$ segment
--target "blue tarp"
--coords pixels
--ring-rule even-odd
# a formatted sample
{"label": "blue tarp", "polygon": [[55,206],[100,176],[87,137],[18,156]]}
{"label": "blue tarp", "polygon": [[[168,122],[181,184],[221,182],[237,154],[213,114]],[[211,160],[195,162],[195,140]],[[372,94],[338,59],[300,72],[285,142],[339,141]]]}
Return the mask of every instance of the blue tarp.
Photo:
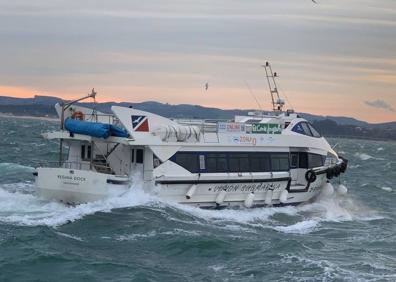
{"label": "blue tarp", "polygon": [[112,136],[121,137],[125,137],[125,138],[129,137],[129,134],[125,129],[112,125],[110,127],[111,134]]}
{"label": "blue tarp", "polygon": [[129,135],[127,131],[123,129],[113,125],[101,123],[91,122],[84,121],[67,118],[64,123],[65,129],[73,133],[86,135],[95,137],[100,138],[107,138],[110,136],[124,137],[128,137]]}

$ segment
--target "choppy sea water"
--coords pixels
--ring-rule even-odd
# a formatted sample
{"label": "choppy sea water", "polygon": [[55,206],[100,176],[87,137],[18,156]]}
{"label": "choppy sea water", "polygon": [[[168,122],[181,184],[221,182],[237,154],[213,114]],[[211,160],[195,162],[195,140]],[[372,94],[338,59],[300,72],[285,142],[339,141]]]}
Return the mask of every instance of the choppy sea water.
{"label": "choppy sea water", "polygon": [[348,196],[336,196],[317,202],[296,207],[266,208],[243,210],[204,210],[163,202],[140,191],[138,184],[133,187],[134,191],[122,197],[73,207],[41,199],[34,194],[32,171],[39,160],[57,160],[58,143],[42,139],[41,133],[58,127],[54,122],[0,117],[0,281],[277,281],[396,281],[396,275],[396,168],[396,143],[338,139],[329,140],[342,155],[349,159],[350,165],[346,175],[342,175],[341,182],[349,188]]}

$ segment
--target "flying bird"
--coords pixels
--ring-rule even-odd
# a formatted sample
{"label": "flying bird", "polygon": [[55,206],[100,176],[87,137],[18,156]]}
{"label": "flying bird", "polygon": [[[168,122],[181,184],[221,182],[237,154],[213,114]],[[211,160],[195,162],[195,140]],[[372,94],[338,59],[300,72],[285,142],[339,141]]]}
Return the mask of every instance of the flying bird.
{"label": "flying bird", "polygon": [[313,3],[318,4],[316,1],[317,0],[312,0]]}
{"label": "flying bird", "polygon": [[207,91],[209,86],[208,82],[206,82],[205,85],[205,90]]}

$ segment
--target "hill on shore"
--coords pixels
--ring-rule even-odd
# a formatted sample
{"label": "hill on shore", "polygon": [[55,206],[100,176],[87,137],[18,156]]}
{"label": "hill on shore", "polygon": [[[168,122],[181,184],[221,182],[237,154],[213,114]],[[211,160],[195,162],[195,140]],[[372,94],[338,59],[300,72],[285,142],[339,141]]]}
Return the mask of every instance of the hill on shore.
{"label": "hill on shore", "polygon": [[[300,113],[298,114],[311,122],[322,134],[328,136],[351,137],[373,139],[396,140],[396,122],[392,122],[376,124],[372,124],[349,117],[324,116],[314,115],[306,113]],[[183,104],[175,105],[161,103],[152,101],[137,103],[129,103],[125,102],[121,103],[110,102],[100,103],[81,103],[81,105],[92,108],[107,113],[111,113],[111,106],[115,105],[128,107],[131,106],[134,108],[155,113],[165,117],[178,118],[222,119],[231,119],[236,115],[244,115],[255,110],[243,110],[235,109],[227,110],[215,108],[204,107],[196,105]],[[56,117],[56,113],[54,108],[54,104],[62,100],[56,97],[42,96],[36,96],[32,98],[20,98],[0,96],[0,113],[18,116]]]}

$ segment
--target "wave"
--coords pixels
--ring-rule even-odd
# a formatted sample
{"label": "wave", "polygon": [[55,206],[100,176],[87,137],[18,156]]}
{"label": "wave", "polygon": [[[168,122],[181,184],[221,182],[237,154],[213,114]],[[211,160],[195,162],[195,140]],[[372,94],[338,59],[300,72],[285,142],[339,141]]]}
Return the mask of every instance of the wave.
{"label": "wave", "polygon": [[284,226],[274,227],[275,230],[285,233],[304,234],[310,233],[315,230],[318,226],[320,222],[319,220],[310,219],[308,220],[302,221],[288,226]]}
{"label": "wave", "polygon": [[5,163],[0,163],[0,169],[3,170],[11,170],[15,171],[16,170],[33,171],[34,169],[33,167],[21,165],[22,164],[13,163],[3,162]]}
{"label": "wave", "polygon": [[368,154],[364,153],[356,153],[353,155],[363,161],[366,161],[371,159],[376,160],[383,160],[385,159],[381,158],[374,157]]}
{"label": "wave", "polygon": [[[45,200],[31,193],[25,193],[33,190],[33,185],[29,183],[15,183],[17,184],[0,185],[0,221],[3,222],[19,225],[38,226],[43,225],[55,227],[61,225],[72,222],[97,212],[109,212],[113,209],[137,206],[142,205],[148,205],[159,201],[154,197],[147,194],[143,191],[134,187],[122,196],[94,202],[72,206],[68,206],[58,202],[50,201]],[[15,186],[19,188],[15,190]]]}
{"label": "wave", "polygon": [[388,192],[392,192],[394,190],[390,187],[384,186],[385,187],[381,187],[381,189]]}
{"label": "wave", "polygon": [[[389,267],[383,264],[379,263],[373,259],[367,259],[363,265],[360,261],[355,261],[351,258],[351,262],[346,264],[341,262],[335,262],[322,256],[309,257],[308,255],[299,255],[281,254],[281,262],[287,265],[291,264],[297,267],[301,265],[313,269],[318,268],[322,270],[322,273],[317,275],[314,280],[329,281],[339,280],[342,281],[395,281],[396,275],[393,267]],[[285,274],[286,280],[294,280],[293,272]],[[306,281],[305,279],[301,279],[301,281]]]}
{"label": "wave", "polygon": [[[270,207],[250,209],[232,210],[228,209],[222,210],[205,210],[193,207],[176,204],[172,205],[179,210],[206,221],[213,226],[213,224],[221,228],[226,228],[234,230],[237,228],[246,231],[254,232],[254,228],[269,228],[284,233],[289,233],[304,234],[313,232],[319,228],[321,224],[326,222],[361,221],[367,221],[380,219],[384,218],[375,211],[348,197],[338,196],[335,192],[332,196],[310,203],[294,207],[293,206],[270,208]],[[274,218],[280,215],[285,215],[292,219],[292,223],[281,221]],[[235,223],[240,224],[235,227]]]}
{"label": "wave", "polygon": [[[103,200],[74,206],[67,206],[61,203],[44,200],[32,193],[33,187],[32,183],[17,183],[12,185],[0,185],[0,221],[18,225],[38,226],[43,225],[54,227],[69,223],[99,212],[110,212],[114,209],[142,206],[158,209],[159,213],[167,213],[166,220],[179,222],[185,224],[209,225],[212,227],[237,231],[256,233],[257,228],[273,229],[278,232],[304,234],[313,232],[319,228],[323,222],[339,221],[368,220],[381,218],[375,212],[355,202],[347,197],[335,196],[312,203],[295,207],[291,206],[283,207],[271,207],[248,209],[241,209],[207,210],[180,204],[161,201],[156,197],[146,193],[140,188],[141,184],[136,184],[124,195]],[[136,234],[131,237],[118,238],[120,240],[133,240],[141,235]],[[185,215],[192,217],[185,221]],[[279,216],[287,219],[280,220]]]}

